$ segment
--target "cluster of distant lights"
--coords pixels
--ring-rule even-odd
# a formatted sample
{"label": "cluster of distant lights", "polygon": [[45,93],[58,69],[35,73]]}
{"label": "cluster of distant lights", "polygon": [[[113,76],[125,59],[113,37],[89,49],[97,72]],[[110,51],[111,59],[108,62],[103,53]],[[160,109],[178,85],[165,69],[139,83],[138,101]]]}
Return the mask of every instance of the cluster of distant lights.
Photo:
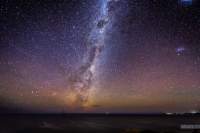
{"label": "cluster of distant lights", "polygon": [[192,110],[188,112],[178,112],[174,113],[170,112],[164,113],[167,115],[175,115],[188,114],[199,114],[200,112],[200,111],[196,110]]}

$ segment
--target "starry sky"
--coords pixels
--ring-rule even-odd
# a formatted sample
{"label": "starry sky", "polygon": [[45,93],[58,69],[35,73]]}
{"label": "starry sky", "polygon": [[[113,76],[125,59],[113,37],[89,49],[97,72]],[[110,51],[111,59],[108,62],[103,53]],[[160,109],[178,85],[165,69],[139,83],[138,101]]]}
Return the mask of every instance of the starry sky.
{"label": "starry sky", "polygon": [[111,112],[130,113],[139,112],[143,113],[156,112],[186,112],[200,109],[200,12],[200,5],[197,0],[90,0],[39,0],[35,1],[19,0],[1,0],[0,5],[0,112],[51,112],[55,113],[64,112]]}

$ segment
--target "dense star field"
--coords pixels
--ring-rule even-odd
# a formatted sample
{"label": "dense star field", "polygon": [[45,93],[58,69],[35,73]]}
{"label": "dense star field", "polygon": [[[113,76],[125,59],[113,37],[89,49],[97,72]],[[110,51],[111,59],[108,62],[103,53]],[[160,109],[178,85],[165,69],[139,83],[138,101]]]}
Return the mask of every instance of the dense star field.
{"label": "dense star field", "polygon": [[35,1],[19,0],[1,0],[0,5],[0,112],[112,112],[124,112],[122,113],[139,112],[145,113],[154,112],[186,112],[200,109],[200,28],[200,5],[197,0],[105,0],[39,0]]}

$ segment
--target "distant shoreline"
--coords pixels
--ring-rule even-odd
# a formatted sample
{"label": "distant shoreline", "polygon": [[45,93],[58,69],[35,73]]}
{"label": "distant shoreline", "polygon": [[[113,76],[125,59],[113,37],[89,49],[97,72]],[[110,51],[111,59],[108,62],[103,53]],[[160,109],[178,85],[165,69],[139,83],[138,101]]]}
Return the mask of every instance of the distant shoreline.
{"label": "distant shoreline", "polygon": [[0,113],[0,117],[3,116],[38,116],[36,115],[41,116],[96,116],[94,117],[99,116],[99,117],[106,116],[128,116],[126,117],[131,116],[148,116],[146,117],[151,116],[200,116],[200,113],[192,114],[192,113],[176,114],[170,114],[170,115],[163,113]]}

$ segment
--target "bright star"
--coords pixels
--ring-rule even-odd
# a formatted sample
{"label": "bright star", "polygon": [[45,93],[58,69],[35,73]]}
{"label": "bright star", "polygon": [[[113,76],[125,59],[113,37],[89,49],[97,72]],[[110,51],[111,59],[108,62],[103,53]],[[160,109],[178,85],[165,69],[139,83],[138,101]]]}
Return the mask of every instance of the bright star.
{"label": "bright star", "polygon": [[181,3],[186,6],[192,5],[193,0],[181,0]]}
{"label": "bright star", "polygon": [[186,50],[185,47],[180,47],[176,48],[176,52],[178,56],[179,55],[181,54]]}

